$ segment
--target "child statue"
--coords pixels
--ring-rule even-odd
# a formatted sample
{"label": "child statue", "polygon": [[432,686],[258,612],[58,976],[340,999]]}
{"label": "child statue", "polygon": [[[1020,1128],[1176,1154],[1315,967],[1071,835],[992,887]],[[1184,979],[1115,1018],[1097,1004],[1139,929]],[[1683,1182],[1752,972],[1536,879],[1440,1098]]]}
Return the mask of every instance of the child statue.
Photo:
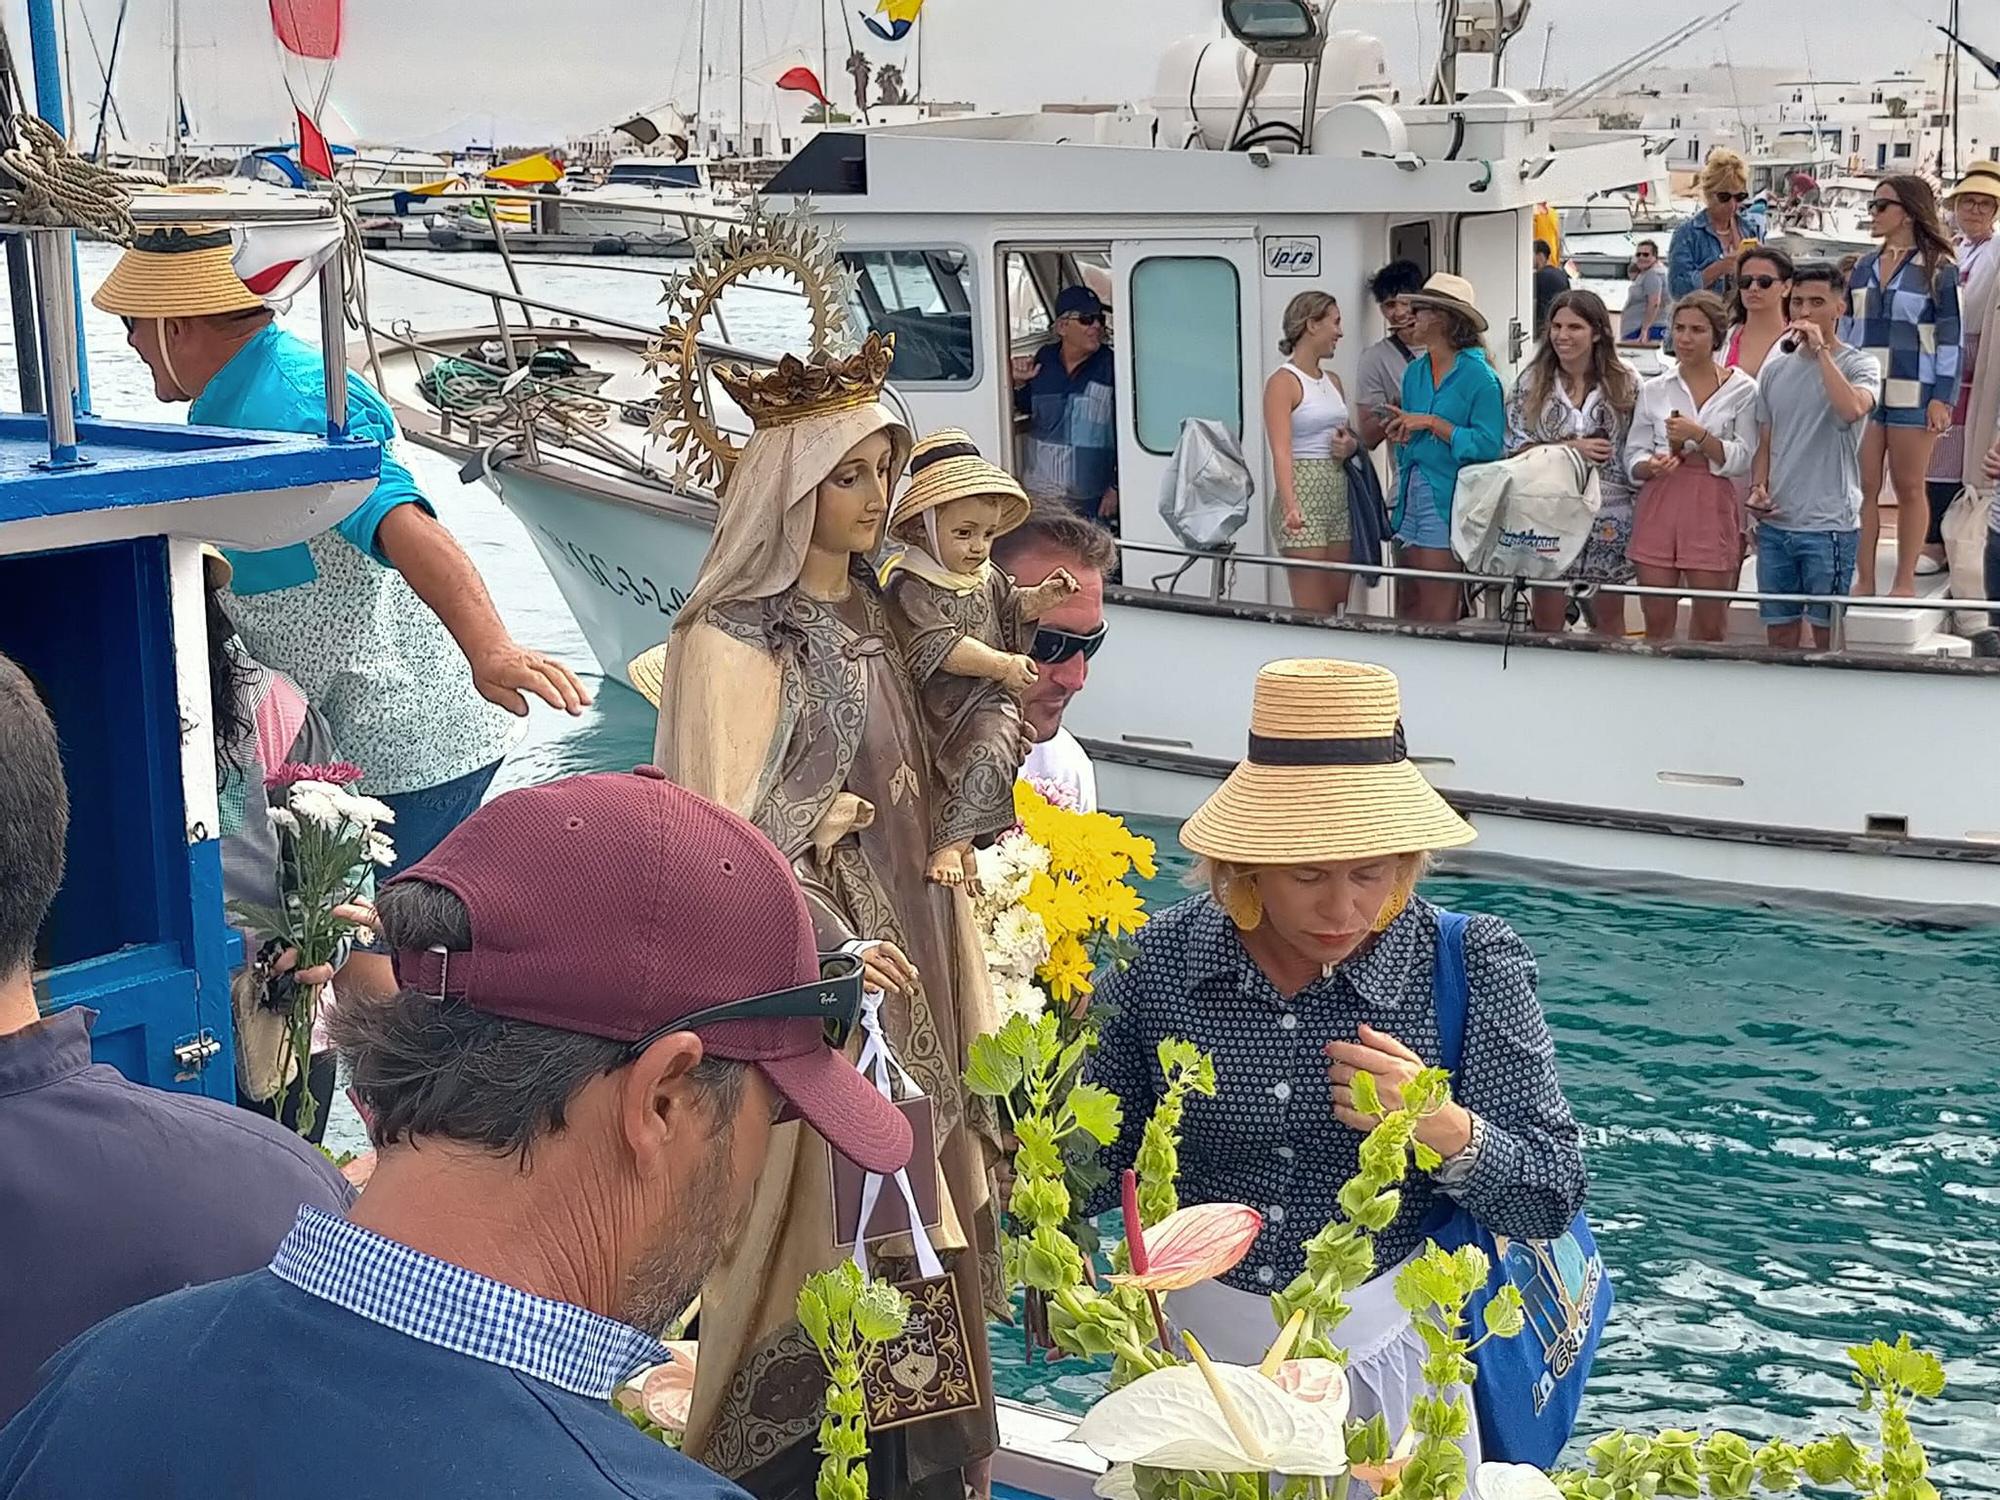
{"label": "child statue", "polygon": [[1029,500],[1012,476],[985,460],[963,431],[943,428],[916,445],[909,463],[910,482],[892,512],[890,534],[904,550],[886,563],[882,577],[890,622],[912,672],[937,780],[929,881],[977,889],[973,850],[995,839],[1015,822],[1012,788],[1027,744],[1018,695],[1035,680],[1037,668],[1026,650],[1035,633],[1032,622],[1076,593],[1079,584],[1063,569],[1035,588],[1020,589],[988,560],[994,539],[1025,521]]}

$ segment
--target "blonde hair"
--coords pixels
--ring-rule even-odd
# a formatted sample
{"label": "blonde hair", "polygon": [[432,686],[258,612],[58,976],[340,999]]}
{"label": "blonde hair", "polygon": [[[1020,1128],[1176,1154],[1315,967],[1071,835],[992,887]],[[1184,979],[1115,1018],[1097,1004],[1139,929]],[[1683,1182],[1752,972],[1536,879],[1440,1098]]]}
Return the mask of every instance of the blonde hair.
{"label": "blonde hair", "polygon": [[1747,191],[1749,186],[1748,167],[1743,157],[1733,149],[1719,146],[1709,154],[1697,179],[1697,188],[1704,193],[1726,190]]}
{"label": "blonde hair", "polygon": [[1337,306],[1337,299],[1322,290],[1308,290],[1295,295],[1288,304],[1284,314],[1281,339],[1278,346],[1281,354],[1290,355],[1304,336],[1309,326]]}
{"label": "blonde hair", "polygon": [[[1196,889],[1206,887],[1212,898],[1241,930],[1252,930],[1262,921],[1262,901],[1253,882],[1262,870],[1286,868],[1281,865],[1260,865],[1198,858],[1186,881]],[[1401,912],[1416,884],[1429,873],[1435,861],[1431,851],[1410,851],[1392,856],[1399,860],[1395,890],[1384,910],[1384,917],[1391,920]],[[1387,921],[1380,921],[1377,930],[1387,925]]]}

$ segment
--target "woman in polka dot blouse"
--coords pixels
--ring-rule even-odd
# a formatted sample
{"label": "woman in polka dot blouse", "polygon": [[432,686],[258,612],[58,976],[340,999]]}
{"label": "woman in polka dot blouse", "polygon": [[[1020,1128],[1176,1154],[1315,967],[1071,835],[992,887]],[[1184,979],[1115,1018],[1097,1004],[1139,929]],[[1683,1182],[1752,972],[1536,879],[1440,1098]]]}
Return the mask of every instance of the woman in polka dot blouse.
{"label": "woman in polka dot blouse", "polygon": [[[1267,1298],[1303,1270],[1302,1243],[1339,1215],[1335,1195],[1357,1169],[1360,1139],[1375,1121],[1354,1109],[1352,1078],[1367,1070],[1390,1107],[1418,1067],[1441,1063],[1433,989],[1439,911],[1412,892],[1430,851],[1467,843],[1474,835],[1406,759],[1395,677],[1381,668],[1321,660],[1267,665],[1258,677],[1248,758],[1182,829],[1182,844],[1203,859],[1210,890],[1155,917],[1139,934],[1137,959],[1100,989],[1113,1010],[1089,1073],[1123,1100],[1125,1128],[1105,1159],[1114,1176],[1130,1165],[1161,1086],[1157,1045],[1168,1036],[1192,1041],[1214,1057],[1218,1094],[1188,1101],[1180,1155],[1182,1202],[1240,1202],[1260,1209],[1266,1228],[1247,1258],[1224,1278],[1173,1296],[1172,1315],[1220,1357],[1254,1364],[1278,1331]],[[1442,1193],[1500,1235],[1541,1240],[1563,1235],[1586,1196],[1586,1170],[1536,995],[1535,958],[1501,919],[1475,915],[1464,933],[1469,997],[1455,1101],[1418,1130],[1446,1160],[1435,1176],[1412,1175],[1397,1218],[1376,1240],[1378,1275],[1350,1299],[1356,1310],[1334,1338],[1348,1349],[1356,1416],[1383,1411],[1399,1433],[1421,1385],[1423,1346],[1393,1297],[1393,1272],[1424,1240],[1422,1227]]]}

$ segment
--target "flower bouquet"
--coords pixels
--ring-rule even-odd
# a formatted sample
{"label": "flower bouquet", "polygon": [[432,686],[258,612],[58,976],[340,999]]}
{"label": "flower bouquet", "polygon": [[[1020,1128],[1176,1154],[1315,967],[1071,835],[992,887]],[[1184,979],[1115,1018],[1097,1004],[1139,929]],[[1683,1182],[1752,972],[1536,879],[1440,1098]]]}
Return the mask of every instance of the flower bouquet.
{"label": "flower bouquet", "polygon": [[[1415,1138],[1419,1121],[1449,1101],[1448,1074],[1425,1068],[1402,1091],[1401,1107],[1385,1111],[1368,1074],[1356,1078],[1356,1107],[1379,1121],[1362,1142],[1359,1171],[1338,1194],[1341,1216],[1305,1243],[1305,1270],[1271,1300],[1276,1338],[1256,1367],[1213,1362],[1190,1334],[1176,1340],[1160,1296],[1227,1273],[1248,1253],[1263,1226],[1256,1210],[1229,1203],[1179,1207],[1174,1189],[1179,1115],[1188,1092],[1215,1085],[1210,1060],[1189,1044],[1169,1039],[1159,1049],[1167,1086],[1124,1187],[1124,1241],[1113,1250],[1114,1273],[1101,1288],[1089,1284],[1077,1247],[1058,1228],[1069,1207],[1051,1148],[1075,1131],[1106,1142],[1118,1134],[1117,1102],[1083,1084],[1064,1101],[1020,1114],[1015,1211],[1030,1226],[1012,1265],[1050,1298],[1052,1338],[1071,1353],[1112,1358],[1111,1389],[1087,1414],[1074,1435],[1110,1465],[1096,1492],[1114,1500],[1344,1500],[1356,1478],[1389,1500],[1655,1500],[1661,1496],[1730,1500],[1838,1484],[1869,1500],[1938,1500],[1909,1412],[1944,1389],[1942,1363],[1904,1338],[1849,1349],[1863,1409],[1877,1412],[1878,1449],[1842,1431],[1799,1444],[1778,1440],[1757,1447],[1733,1432],[1610,1433],[1587,1447],[1588,1469],[1546,1474],[1530,1465],[1490,1462],[1470,1475],[1459,1440],[1472,1429],[1473,1350],[1486,1339],[1519,1337],[1526,1319],[1520,1293],[1509,1285],[1486,1301],[1477,1338],[1467,1329],[1466,1306],[1488,1282],[1488,1259],[1477,1247],[1426,1247],[1396,1273],[1395,1292],[1424,1344],[1424,1392],[1413,1401],[1407,1428],[1392,1437],[1383,1416],[1353,1417],[1343,1351],[1330,1338],[1349,1309],[1344,1299],[1375,1274],[1373,1236],[1396,1219],[1409,1170],[1435,1171],[1439,1158]],[[974,1045],[967,1087],[1004,1100],[1020,1082],[1032,1099],[1045,1099],[1052,1069],[1039,1038],[1003,1033]]]}
{"label": "flower bouquet", "polygon": [[[1094,1044],[1103,1012],[1092,1000],[1094,976],[1130,958],[1130,938],[1146,921],[1143,901],[1129,880],[1155,876],[1154,845],[1111,815],[1079,811],[1070,793],[1053,783],[1020,782],[1014,787],[1018,826],[977,855],[979,888],[974,911],[1003,1028],[1019,1019],[1033,1029],[1008,1033],[1021,1040],[1045,1036],[1048,1055],[1063,1065],[1042,1081],[1047,1106],[1068,1097]],[[1065,1176],[1075,1210],[1062,1226],[1088,1257],[1097,1248],[1096,1230],[1080,1213],[1082,1202],[1104,1182],[1086,1131],[1064,1152]],[[1037,1293],[1028,1299],[1031,1334],[1039,1331],[1043,1309]],[[1023,1090],[1010,1101],[1013,1116],[1036,1107]]]}
{"label": "flower bouquet", "polygon": [[[371,929],[342,912],[369,890],[375,868],[394,864],[394,847],[382,828],[394,821],[391,808],[352,789],[363,773],[347,762],[323,766],[287,763],[267,775],[266,791],[283,791],[285,804],[267,810],[280,845],[279,906],[230,902],[229,917],[264,938],[257,960],[267,977],[257,1005],[282,1017],[274,1111],[281,1115],[284,1092],[295,1079],[298,1089],[297,1130],[308,1136],[317,1124],[317,1106],[308,1082],[313,1028],[326,985],[294,983],[290,975],[334,964],[348,943],[372,941]],[[296,952],[294,966],[282,973],[268,965],[288,949]]]}

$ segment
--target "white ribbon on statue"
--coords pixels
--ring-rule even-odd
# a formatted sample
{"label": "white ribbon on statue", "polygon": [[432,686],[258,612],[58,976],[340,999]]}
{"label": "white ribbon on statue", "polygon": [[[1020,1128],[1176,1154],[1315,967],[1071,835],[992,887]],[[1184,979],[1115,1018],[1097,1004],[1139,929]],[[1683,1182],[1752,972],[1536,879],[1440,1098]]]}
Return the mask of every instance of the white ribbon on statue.
{"label": "white ribbon on statue", "polygon": [[[882,991],[864,990],[860,1022],[865,1038],[856,1069],[873,1081],[882,1095],[893,1103],[896,1098],[891,1075],[913,1096],[923,1092],[896,1058],[880,1023]],[[921,1215],[906,1167],[897,1170],[892,1176],[905,1204],[919,1275],[927,1279],[941,1276],[944,1270],[921,1220]],[[867,1230],[886,1178],[881,1173],[868,1173],[864,1179],[853,1261],[866,1280],[869,1275],[866,1250]]]}

